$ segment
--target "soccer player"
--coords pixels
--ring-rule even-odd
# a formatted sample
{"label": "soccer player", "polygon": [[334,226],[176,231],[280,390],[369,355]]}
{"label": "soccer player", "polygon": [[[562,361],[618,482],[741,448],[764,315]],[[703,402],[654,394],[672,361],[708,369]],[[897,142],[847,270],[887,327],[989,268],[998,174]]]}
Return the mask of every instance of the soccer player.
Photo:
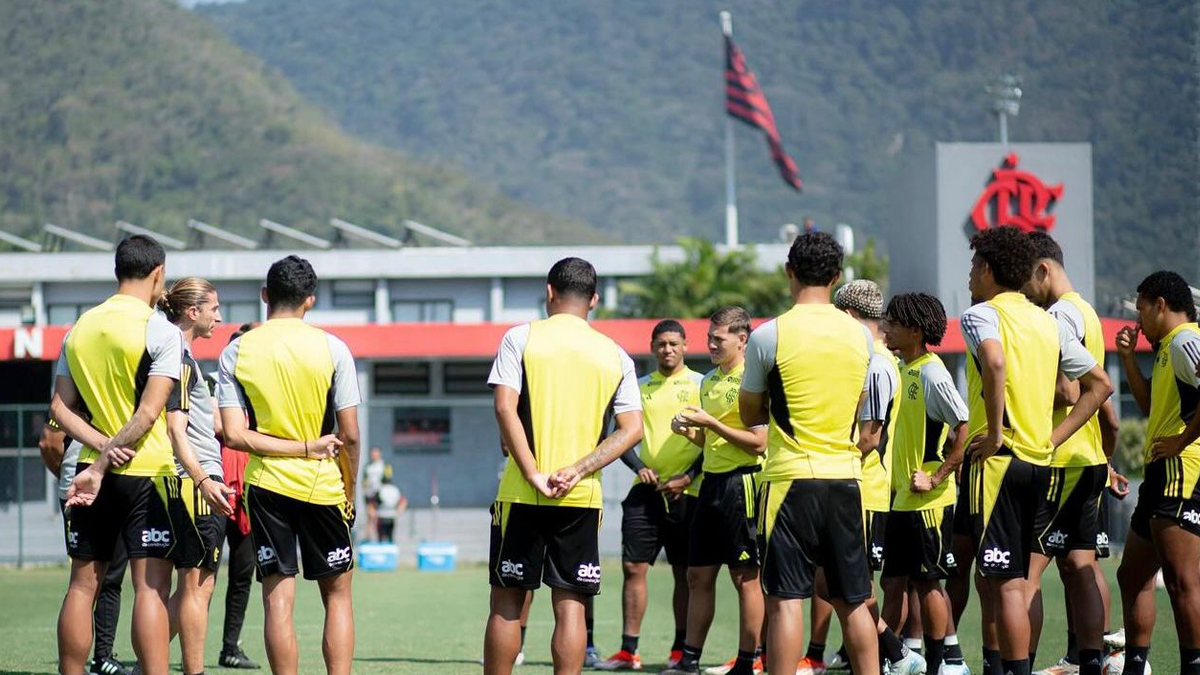
{"label": "soccer player", "polygon": [[757,662],[763,617],[763,604],[758,565],[760,561],[755,531],[755,474],[760,470],[766,441],[765,429],[751,430],[742,424],[738,406],[738,393],[743,377],[746,344],[750,331],[750,315],[741,307],[727,307],[718,310],[711,316],[707,342],[711,360],[716,366],[704,377],[700,391],[700,406],[690,405],[676,415],[674,431],[703,447],[703,474],[688,542],[688,577],[689,597],[685,642],[679,664],[662,671],[666,674],[697,673],[702,650],[715,613],[716,580],[722,565],[727,565],[739,600],[739,652],[732,662],[711,670],[746,675],[762,668]]}
{"label": "soccer player", "polygon": [[815,568],[824,568],[828,596],[839,619],[853,670],[858,675],[880,673],[876,625],[865,602],[873,594],[865,541],[861,493],[862,457],[853,440],[860,405],[865,397],[868,366],[873,349],[871,337],[863,326],[830,303],[831,291],[841,275],[843,250],[829,234],[814,232],[797,236],[789,251],[786,269],[794,307],[754,331],[748,345],[740,399],[741,418],[746,428],[768,430],[768,447],[759,504],[759,532],[764,542],[762,585],[767,598],[767,672],[793,674],[801,658],[804,598],[813,597]]}
{"label": "soccer player", "polygon": [[[113,653],[113,648],[120,611],[122,586],[129,560],[119,539],[114,547],[113,558],[110,562],[100,586],[93,613],[95,640],[95,649],[90,671],[94,675],[129,675],[129,672]],[[39,447],[43,461],[47,468],[57,479],[59,502],[65,520],[67,495],[76,472],[76,466],[82,445],[67,436],[52,418],[44,425]],[[68,538],[65,544],[69,552],[70,545]],[[64,527],[64,537],[68,534]]]}
{"label": "soccer player", "polygon": [[[963,314],[961,324],[968,352],[968,450],[971,454],[971,506],[981,590],[985,669],[1014,675],[1030,675],[1030,619],[1028,611],[1027,573],[1035,534],[1034,516],[1043,493],[1049,488],[1050,462],[1055,449],[1082,426],[1111,394],[1112,385],[1093,357],[1043,310],[1029,302],[1020,292],[1032,273],[1036,256],[1030,240],[1017,228],[1003,227],[981,231],[970,240],[974,250],[968,282],[974,305]],[[1076,405],[1058,426],[1051,423],[1058,372],[1079,380],[1080,392]],[[988,645],[988,623],[995,626],[998,644]],[[995,670],[996,648],[999,653],[1000,671]]]}
{"label": "soccer player", "polygon": [[[1121,329],[1116,342],[1127,382],[1141,411],[1148,416],[1145,451],[1145,475],[1131,521],[1129,535],[1118,573],[1123,608],[1126,644],[1124,674],[1143,675],[1155,620],[1155,576],[1161,567],[1174,614],[1180,652],[1180,674],[1200,674],[1200,469],[1200,329],[1196,324],[1196,312],[1189,285],[1176,272],[1160,271],[1147,276],[1137,288],[1138,326]],[[1139,331],[1155,346],[1155,357],[1150,380],[1142,374],[1134,353]]]}
{"label": "soccer player", "polygon": [[682,656],[688,608],[687,558],[689,529],[700,481],[693,482],[703,452],[687,438],[672,432],[672,420],[686,405],[699,406],[702,375],[688,368],[684,361],[687,345],[685,329],[678,321],[668,319],[659,322],[652,330],[650,347],[657,363],[657,369],[638,380],[642,400],[644,436],[639,452],[631,449],[620,458],[637,474],[637,481],[622,504],[623,627],[620,651],[595,666],[599,670],[641,669],[638,641],[647,605],[646,574],[664,547],[674,578],[673,601],[675,636],[668,659],[668,667],[676,665]]}
{"label": "soccer player", "polygon": [[[595,268],[584,259],[569,257],[556,262],[547,275],[546,319],[514,327],[505,333],[489,378],[502,445],[510,451],[492,509],[490,560],[491,605],[485,636],[485,675],[509,674],[520,649],[520,618],[527,593],[545,582],[550,586],[555,624],[552,645],[555,675],[577,675],[583,666],[586,645],[585,598],[599,593],[601,577],[598,538],[602,501],[599,471],[634,446],[643,436],[641,405],[633,361],[617,344],[588,325],[587,316],[597,303]],[[610,411],[614,419],[613,431],[605,436]]]}
{"label": "soccer player", "polygon": [[180,533],[176,556],[177,586],[168,603],[172,635],[179,633],[184,675],[201,675],[205,669],[203,660],[210,602],[220,561],[222,537],[227,517],[233,513],[229,500],[234,491],[223,484],[223,470],[217,433],[216,410],[208,385],[191,350],[193,340],[209,338],[221,319],[219,301],[215,288],[207,280],[187,276],[175,282],[158,301],[159,308],[172,323],[180,328],[184,340],[183,363],[179,385],[174,388],[166,406],[168,432],[176,457],[176,470],[181,479],[181,489],[190,527]]}
{"label": "soccer player", "polygon": [[[941,358],[929,351],[929,345],[939,345],[945,335],[947,322],[944,307],[937,298],[920,292],[895,296],[888,304],[883,327],[887,347],[900,355],[899,411],[894,421],[890,451],[892,462],[891,484],[896,494],[887,526],[885,547],[888,552],[881,580],[885,598],[883,614],[888,625],[899,628],[904,622],[905,601],[910,581],[921,599],[908,605],[910,613],[920,612],[928,673],[961,673],[965,668],[941,582],[956,565],[949,546],[955,500],[954,474],[963,457],[969,412]],[[950,660],[943,664],[948,651]]]}
{"label": "soccer player", "polygon": [[50,413],[66,433],[83,444],[75,477],[68,493],[66,514],[68,547],[72,562],[71,577],[58,622],[59,668],[63,675],[83,673],[92,635],[92,609],[117,539],[125,543],[135,590],[132,624],[133,644],[143,674],[167,675],[169,630],[165,599],[171,589],[171,559],[182,528],[175,502],[180,493],[163,411],[168,397],[180,375],[183,342],[179,330],[152,309],[164,286],[165,251],[150,237],[135,235],[121,241],[115,253],[116,294],[82,315],[66,336],[58,363]]}
{"label": "soccer player", "polygon": [[265,640],[270,667],[275,675],[295,675],[298,669],[297,643],[292,618],[299,564],[302,560],[305,579],[317,581],[324,605],[323,657],[329,675],[349,675],[354,649],[354,624],[351,590],[353,560],[351,536],[359,458],[358,408],[360,397],[353,357],[343,341],[302,321],[316,300],[317,277],[309,262],[293,254],[271,264],[261,296],[267,305],[268,320],[230,343],[220,354],[218,400],[226,445],[251,455],[246,470],[246,499],[263,595]]}
{"label": "soccer player", "polygon": [[[1029,579],[1031,630],[1031,652],[1036,652],[1043,620],[1041,577],[1052,558],[1056,560],[1067,598],[1066,607],[1072,629],[1068,634],[1068,654],[1056,665],[1041,672],[1045,675],[1069,675],[1076,672],[1098,673],[1102,662],[1104,618],[1107,614],[1107,584],[1096,555],[1101,543],[1100,502],[1105,488],[1125,481],[1108,463],[1115,446],[1119,422],[1112,402],[1106,400],[1099,413],[1089,418],[1082,428],[1057,448],[1051,461],[1051,489],[1041,503],[1036,520],[1041,526],[1033,549]],[[1036,231],[1027,235],[1033,246],[1036,259],[1034,270],[1022,292],[1035,304],[1048,310],[1059,324],[1104,367],[1104,336],[1097,312],[1075,291],[1066,273],[1062,249],[1046,232]],[[1066,417],[1077,394],[1077,387],[1060,375],[1055,397],[1054,420],[1056,424]]]}
{"label": "soccer player", "polygon": [[[249,521],[245,506],[245,471],[248,461],[248,455],[231,449],[225,445],[221,447],[221,461],[226,485],[236,493],[229,501],[234,512],[227,520],[224,536],[229,546],[228,578],[226,590],[222,645],[218,663],[224,668],[245,669],[257,669],[261,667],[246,655],[239,645],[240,637],[254,575],[255,552],[251,538]],[[235,340],[258,323],[247,323],[242,325],[230,336],[229,341]],[[216,377],[210,375],[213,392],[217,387]]]}

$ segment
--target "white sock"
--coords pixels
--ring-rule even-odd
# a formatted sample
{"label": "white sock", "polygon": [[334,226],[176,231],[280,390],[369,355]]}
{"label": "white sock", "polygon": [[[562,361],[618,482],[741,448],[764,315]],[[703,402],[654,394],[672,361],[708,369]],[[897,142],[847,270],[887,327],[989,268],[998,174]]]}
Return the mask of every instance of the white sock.
{"label": "white sock", "polygon": [[922,653],[923,643],[922,639],[912,638],[903,638],[904,645],[914,652]]}
{"label": "white sock", "polygon": [[946,636],[944,640],[944,645],[947,646],[958,645],[959,643],[957,636],[957,634],[952,634]]}

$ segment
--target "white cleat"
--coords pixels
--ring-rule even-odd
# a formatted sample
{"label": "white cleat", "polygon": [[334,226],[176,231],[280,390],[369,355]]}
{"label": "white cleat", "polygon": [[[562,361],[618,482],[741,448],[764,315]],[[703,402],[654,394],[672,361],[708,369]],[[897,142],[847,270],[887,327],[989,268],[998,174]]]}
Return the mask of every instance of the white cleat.
{"label": "white cleat", "polygon": [[1122,628],[1118,630],[1104,635],[1103,640],[1104,645],[1110,650],[1123,650],[1126,645],[1125,629]]}
{"label": "white cleat", "polygon": [[889,663],[884,670],[885,675],[925,675],[927,667],[927,663],[923,657],[910,649],[903,659],[895,663]]}
{"label": "white cleat", "polygon": [[970,675],[970,670],[966,664],[949,664],[943,663],[939,670],[938,675]]}

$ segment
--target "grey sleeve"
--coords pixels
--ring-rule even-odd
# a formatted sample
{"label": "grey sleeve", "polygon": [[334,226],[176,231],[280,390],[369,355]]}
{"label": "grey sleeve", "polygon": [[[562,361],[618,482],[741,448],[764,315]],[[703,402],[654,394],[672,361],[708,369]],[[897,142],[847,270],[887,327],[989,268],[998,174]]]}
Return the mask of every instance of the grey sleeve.
{"label": "grey sleeve", "polygon": [[[67,343],[70,333],[68,333],[63,339],[60,350],[60,354],[56,362],[55,369],[55,377],[63,377],[72,379],[67,357]],[[54,386],[52,382],[52,392]]]}
{"label": "grey sleeve", "polygon": [[160,312],[154,312],[147,321],[146,334],[146,349],[151,361],[149,376],[164,376],[179,381],[181,373],[183,358],[183,337],[178,327],[174,325]]}
{"label": "grey sleeve", "polygon": [[961,318],[960,325],[962,334],[967,347],[972,355],[978,355],[978,349],[984,340],[992,339],[1001,342],[999,330],[999,316],[995,309],[984,302],[966,309]]}
{"label": "grey sleeve", "polygon": [[746,347],[745,364],[741,388],[751,393],[761,393],[767,391],[767,379],[768,375],[775,365],[778,342],[777,321],[771,320],[761,325],[751,333]]}
{"label": "grey sleeve", "polygon": [[968,408],[958,391],[950,374],[944,366],[935,363],[926,366],[920,371],[925,400],[926,416],[951,426],[967,421],[969,416]]}
{"label": "grey sleeve", "polygon": [[1062,326],[1066,327],[1071,335],[1082,344],[1086,333],[1083,315],[1073,303],[1063,300],[1059,300],[1047,310]]}
{"label": "grey sleeve", "polygon": [[618,414],[635,410],[642,411],[641,397],[634,363],[627,353],[619,348],[622,371],[622,378],[614,398],[613,410],[614,414]]}
{"label": "grey sleeve", "polygon": [[361,400],[355,363],[352,355],[348,347],[342,340],[331,334],[326,333],[334,366],[333,393],[334,408],[338,411],[359,405]]}
{"label": "grey sleeve", "polygon": [[1070,327],[1059,320],[1056,324],[1058,332],[1060,351],[1059,370],[1071,380],[1075,380],[1092,370],[1097,364],[1094,358],[1083,345],[1074,335]]}
{"label": "grey sleeve", "polygon": [[523,352],[528,340],[530,327],[528,323],[513,327],[506,332],[499,346],[496,358],[488,379],[488,384],[493,387],[504,385],[518,392],[522,390],[523,370]]}
{"label": "grey sleeve", "polygon": [[1200,379],[1196,374],[1197,364],[1200,364],[1200,336],[1187,330],[1178,334],[1172,341],[1170,345],[1171,354],[1175,376],[1181,381],[1193,387],[1200,387]]}
{"label": "grey sleeve", "polygon": [[238,408],[245,409],[246,405],[240,388],[234,377],[240,344],[240,338],[232,341],[220,354],[218,375],[217,396],[219,408]]}
{"label": "grey sleeve", "polygon": [[871,357],[867,375],[867,389],[868,393],[865,404],[860,412],[860,421],[884,421],[896,392],[897,384],[894,379],[894,371],[889,362],[891,358],[887,354],[874,353]]}

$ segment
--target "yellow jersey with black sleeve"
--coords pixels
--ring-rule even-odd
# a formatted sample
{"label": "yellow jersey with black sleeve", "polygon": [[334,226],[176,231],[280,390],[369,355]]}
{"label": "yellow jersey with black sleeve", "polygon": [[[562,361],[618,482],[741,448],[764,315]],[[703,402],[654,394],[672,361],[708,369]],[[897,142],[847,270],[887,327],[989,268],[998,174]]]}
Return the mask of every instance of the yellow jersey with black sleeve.
{"label": "yellow jersey with black sleeve", "polygon": [[[1048,311],[1070,335],[1090,353],[1097,364],[1103,368],[1105,355],[1104,335],[1100,320],[1094,309],[1077,292],[1071,291],[1062,295]],[[1078,467],[1102,465],[1108,462],[1102,446],[1099,415],[1095,414],[1074,434],[1067,439],[1055,450],[1051,463],[1052,467]],[[1057,426],[1070,414],[1071,405],[1054,408],[1053,425]]]}
{"label": "yellow jersey with black sleeve", "polygon": [[1053,452],[1051,440],[1055,385],[1059,371],[1075,380],[1096,366],[1095,361],[1083,346],[1071,338],[1046,311],[1031,303],[1019,292],[1002,292],[988,301],[974,305],[965,312],[960,323],[968,352],[967,377],[968,381],[969,439],[988,433],[986,412],[982,396],[982,372],[978,354],[979,346],[988,339],[1000,342],[1005,360],[1005,398],[1001,454],[1010,454],[1033,465],[1049,466]]}
{"label": "yellow jersey with black sleeve", "polygon": [[[1150,453],[1155,439],[1181,434],[1195,414],[1200,397],[1200,379],[1196,375],[1196,368],[1200,361],[1200,328],[1194,323],[1184,323],[1172,330],[1158,343],[1151,378],[1151,403],[1145,438],[1145,461],[1150,464]],[[1191,462],[1200,461],[1200,439],[1185,448],[1180,457]]]}
{"label": "yellow jersey with black sleeve", "polygon": [[896,418],[899,399],[897,395],[900,377],[896,359],[887,349],[883,342],[876,340],[873,345],[874,352],[869,363],[867,379],[867,397],[860,414],[860,422],[880,422],[882,426],[880,441],[878,447],[863,458],[863,472],[861,490],[864,508],[871,512],[889,512],[892,499],[890,477],[892,468],[891,445],[892,428]]}
{"label": "yellow jersey with black sleeve", "polygon": [[[705,376],[684,366],[678,373],[667,376],[656,370],[642,377],[638,381],[643,411],[643,423],[644,435],[638,454],[642,462],[660,476],[660,480],[665,480],[688,471],[703,450],[684,437],[671,431],[671,421],[686,405],[700,406],[700,386]],[[701,479],[698,477],[685,489],[685,494],[697,495]]]}
{"label": "yellow jersey with black sleeve", "polygon": [[[746,428],[741,421],[738,396],[745,368],[744,361],[725,373],[718,366],[704,376],[700,389],[700,404],[703,410],[726,426],[741,430]],[[763,461],[761,456],[745,452],[712,430],[705,430],[703,469],[705,473],[724,473],[748,467],[759,467]]]}
{"label": "yellow jersey with black sleeve", "polygon": [[966,404],[955,387],[953,379],[940,358],[935,354],[928,352],[909,363],[900,363],[899,411],[893,426],[894,433],[890,449],[892,460],[892,485],[895,495],[892,511],[922,511],[955,504],[957,496],[953,479],[949,477],[928,493],[914,493],[911,488],[912,475],[919,469],[932,476],[945,460],[944,447],[951,428],[967,421],[968,413]]}
{"label": "yellow jersey with black sleeve", "polygon": [[[182,366],[183,338],[178,328],[139,298],[117,293],[82,315],[65,338],[56,373],[73,381],[97,430],[111,438],[131,420],[150,377],[157,375],[179,381]],[[123,466],[109,468],[110,473],[132,476],[153,477],[175,475],[173,450],[167,433],[165,412],[161,412],[145,435],[133,445],[138,454]],[[99,457],[98,449],[83,447],[78,462],[89,465]]]}
{"label": "yellow jersey with black sleeve", "polygon": [[[502,340],[488,381],[492,387],[504,386],[519,392],[518,413],[539,472],[549,473],[567,467],[594,451],[606,434],[610,415],[642,410],[641,401],[633,361],[614,341],[594,329],[583,318],[563,313],[510,329]],[[561,499],[548,499],[526,481],[515,461],[510,457],[504,466],[496,501],[525,504],[593,508],[603,507],[599,471],[584,477]]]}
{"label": "yellow jersey with black sleeve", "polygon": [[[222,352],[219,363],[218,404],[220,408],[240,408],[246,412],[249,429],[274,437],[299,441],[313,440],[335,431],[336,412],[359,405],[361,400],[353,358],[347,346],[338,338],[297,318],[279,318],[269,320],[230,343]],[[302,457],[270,457],[251,454],[247,464],[244,481],[249,485],[303,502],[319,505],[341,505],[346,499],[340,464],[336,459],[310,459]]]}
{"label": "yellow jersey with black sleeve", "polygon": [[779,317],[762,325],[753,332],[747,346],[746,366],[742,387],[749,392],[768,393],[770,412],[767,456],[761,481],[775,481],[815,478],[824,479],[862,479],[862,458],[853,441],[859,400],[866,387],[866,376],[873,349],[871,336],[861,324],[830,304],[798,304]]}

